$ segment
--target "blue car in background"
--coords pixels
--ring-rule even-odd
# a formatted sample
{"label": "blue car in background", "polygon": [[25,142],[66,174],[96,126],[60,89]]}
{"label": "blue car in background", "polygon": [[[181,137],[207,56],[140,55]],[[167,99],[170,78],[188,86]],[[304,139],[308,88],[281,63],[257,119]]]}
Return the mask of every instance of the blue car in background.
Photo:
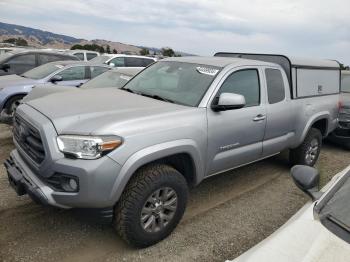
{"label": "blue car in background", "polygon": [[49,84],[60,86],[60,85],[65,86],[78,87],[80,86],[89,80],[105,72],[111,68],[107,65],[95,64],[89,62],[77,61],[61,61],[57,62],[51,62],[28,71],[21,75],[16,75],[0,76],[0,121],[6,123],[11,122],[12,117],[16,106],[21,99],[31,91],[34,86],[40,86]]}

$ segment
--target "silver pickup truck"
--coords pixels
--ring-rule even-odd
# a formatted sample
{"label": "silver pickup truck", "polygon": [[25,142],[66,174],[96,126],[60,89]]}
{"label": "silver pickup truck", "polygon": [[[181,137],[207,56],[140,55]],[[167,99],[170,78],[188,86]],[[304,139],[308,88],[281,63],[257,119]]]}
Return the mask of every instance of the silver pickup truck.
{"label": "silver pickup truck", "polygon": [[14,141],[16,148],[5,163],[10,183],[19,195],[27,194],[40,203],[63,208],[87,208],[100,211],[103,216],[112,220],[118,233],[129,243],[137,247],[144,247],[154,244],[168,236],[177,225],[184,213],[188,196],[188,188],[197,185],[206,178],[274,155],[288,148],[292,164],[314,165],[320,153],[322,139],[337,126],[340,72],[338,63],[330,61],[293,60],[283,56],[260,56],[242,58],[218,57],[196,57],[168,58],[151,65],[133,78],[121,89],[93,89],[82,92],[60,93],[27,102],[19,106],[14,117]]}

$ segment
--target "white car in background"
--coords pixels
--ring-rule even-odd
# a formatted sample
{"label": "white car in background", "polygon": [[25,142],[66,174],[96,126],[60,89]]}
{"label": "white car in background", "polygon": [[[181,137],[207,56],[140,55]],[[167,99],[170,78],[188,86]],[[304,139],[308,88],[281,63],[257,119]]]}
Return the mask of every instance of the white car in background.
{"label": "white car in background", "polygon": [[83,50],[69,50],[64,52],[75,56],[80,60],[83,61],[89,61],[101,55],[99,53],[95,51]]}
{"label": "white car in background", "polygon": [[291,171],[293,179],[297,186],[311,197],[314,201],[308,203],[283,226],[270,236],[237,258],[232,261],[226,262],[271,262],[275,261],[282,262],[350,262],[350,207],[349,203],[350,197],[350,166],[335,176],[321,191],[317,191],[319,176],[318,172],[314,168],[303,166],[294,166]]}
{"label": "white car in background", "polygon": [[116,54],[110,57],[103,63],[107,64],[112,67],[145,67],[157,61],[157,59],[152,57],[134,55]]}

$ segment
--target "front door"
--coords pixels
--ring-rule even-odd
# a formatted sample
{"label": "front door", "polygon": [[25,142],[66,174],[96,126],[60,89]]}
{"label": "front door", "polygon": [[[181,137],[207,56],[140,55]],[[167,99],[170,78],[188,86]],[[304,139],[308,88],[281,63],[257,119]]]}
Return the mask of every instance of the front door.
{"label": "front door", "polygon": [[240,109],[235,109],[226,111],[216,112],[212,110],[209,106],[207,110],[208,126],[208,158],[207,175],[211,175],[257,160],[262,157],[262,143],[264,136],[266,121],[266,114],[264,102],[265,98],[264,94],[261,90],[261,86],[258,68],[245,68],[231,72],[221,86],[214,99],[217,99],[221,93],[234,93],[244,95],[246,102],[246,106]]}

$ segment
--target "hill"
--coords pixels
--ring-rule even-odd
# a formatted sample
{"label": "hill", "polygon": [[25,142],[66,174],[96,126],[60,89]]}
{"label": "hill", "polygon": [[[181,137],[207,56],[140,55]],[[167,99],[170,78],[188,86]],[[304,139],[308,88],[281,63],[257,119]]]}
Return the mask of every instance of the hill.
{"label": "hill", "polygon": [[28,45],[36,47],[54,48],[63,49],[70,49],[71,45],[80,44],[82,45],[87,44],[96,44],[104,46],[110,45],[111,50],[116,49],[118,53],[125,52],[138,53],[141,49],[139,47],[122,43],[99,39],[91,40],[81,39],[61,34],[58,34],[50,32],[23,26],[11,24],[4,23],[0,22],[0,42],[6,39],[11,38],[17,38],[19,37],[25,39],[28,43]]}

